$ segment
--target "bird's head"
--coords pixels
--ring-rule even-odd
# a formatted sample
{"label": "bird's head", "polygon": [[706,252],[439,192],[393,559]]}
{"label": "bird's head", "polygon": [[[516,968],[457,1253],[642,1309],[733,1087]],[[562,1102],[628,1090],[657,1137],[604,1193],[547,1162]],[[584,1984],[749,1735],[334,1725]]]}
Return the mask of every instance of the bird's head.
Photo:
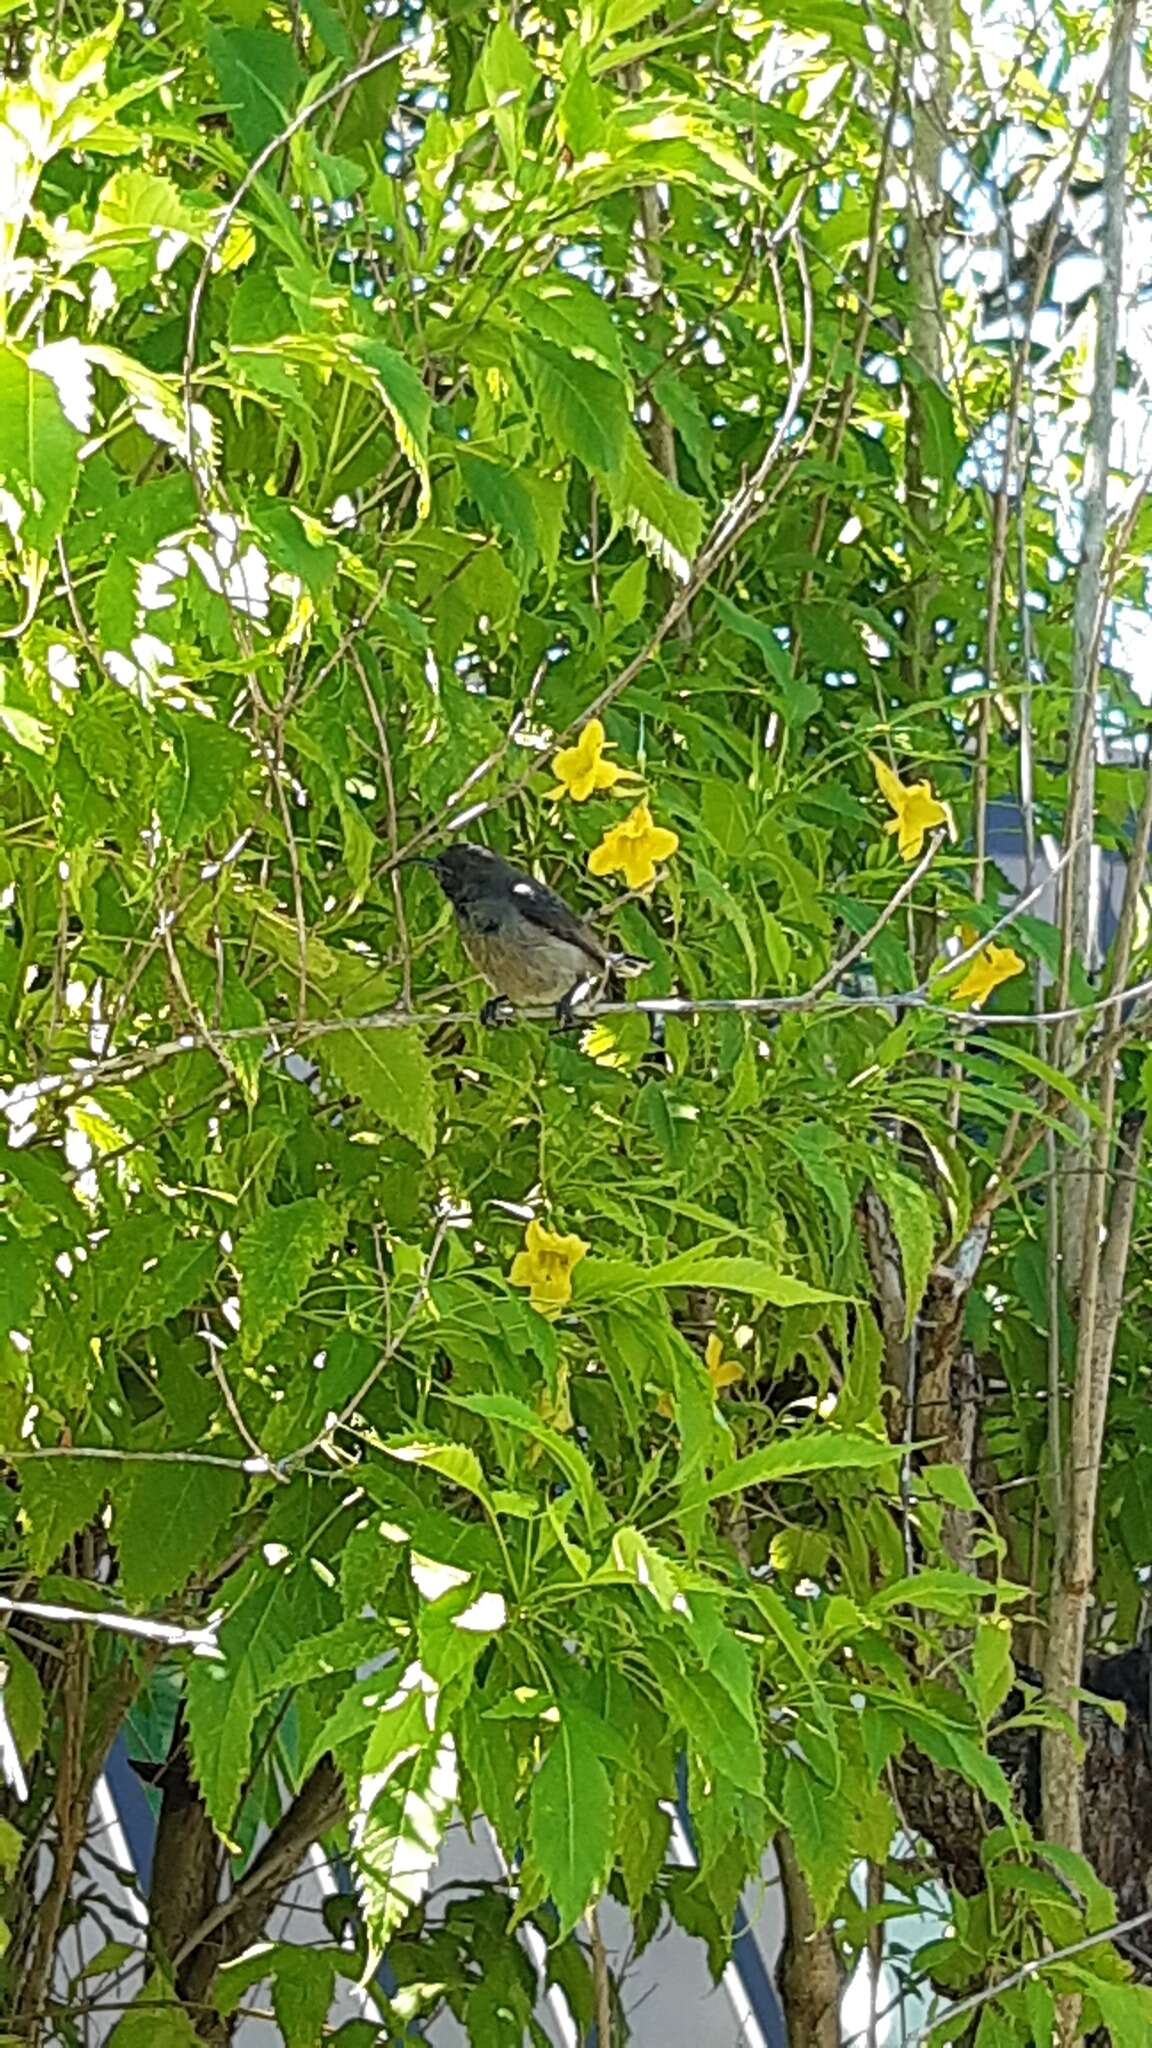
{"label": "bird's head", "polygon": [[499,882],[506,865],[499,856],[484,846],[467,841],[448,846],[433,856],[416,856],[417,862],[431,868],[444,893],[454,905],[490,891]]}

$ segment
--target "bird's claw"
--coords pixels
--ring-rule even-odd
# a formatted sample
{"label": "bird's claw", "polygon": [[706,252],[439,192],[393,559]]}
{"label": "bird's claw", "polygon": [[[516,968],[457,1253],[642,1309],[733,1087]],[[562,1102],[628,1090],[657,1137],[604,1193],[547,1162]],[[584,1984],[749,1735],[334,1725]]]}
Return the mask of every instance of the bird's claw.
{"label": "bird's claw", "polygon": [[515,1022],[516,1012],[515,1007],[505,996],[494,996],[484,1002],[479,1014],[479,1022],[486,1028],[496,1028]]}
{"label": "bird's claw", "polygon": [[578,1013],[580,1008],[596,986],[595,981],[585,978],[575,984],[556,1004],[554,1013],[558,1027],[562,1030],[571,1030],[579,1027],[583,1020]]}

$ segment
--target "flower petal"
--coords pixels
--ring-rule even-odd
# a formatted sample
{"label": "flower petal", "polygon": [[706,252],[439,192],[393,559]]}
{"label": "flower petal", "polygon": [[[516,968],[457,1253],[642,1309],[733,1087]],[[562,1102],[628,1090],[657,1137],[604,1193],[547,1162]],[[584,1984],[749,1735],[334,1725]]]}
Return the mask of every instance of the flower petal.
{"label": "flower petal", "polygon": [[617,826],[609,829],[604,835],[599,845],[588,857],[587,865],[590,872],[595,876],[604,877],[616,870],[622,863],[619,849],[622,827]]}
{"label": "flower petal", "polygon": [[880,792],[893,809],[898,811],[901,807],[904,799],[904,787],[893,769],[873,752],[869,752],[868,757]]}

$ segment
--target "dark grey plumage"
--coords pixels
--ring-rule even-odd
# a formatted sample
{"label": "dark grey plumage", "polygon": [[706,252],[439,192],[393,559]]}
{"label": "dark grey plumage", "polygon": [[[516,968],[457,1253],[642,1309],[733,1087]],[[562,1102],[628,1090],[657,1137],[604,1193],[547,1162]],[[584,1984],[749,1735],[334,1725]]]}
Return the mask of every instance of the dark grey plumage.
{"label": "dark grey plumage", "polygon": [[647,970],[648,961],[610,951],[556,893],[483,846],[465,842],[451,846],[428,861],[455,912],[464,951],[495,992],[482,1013],[486,1021],[497,1022],[506,1006],[553,1005],[563,1022],[571,1022],[574,1006],[613,977],[630,978]]}

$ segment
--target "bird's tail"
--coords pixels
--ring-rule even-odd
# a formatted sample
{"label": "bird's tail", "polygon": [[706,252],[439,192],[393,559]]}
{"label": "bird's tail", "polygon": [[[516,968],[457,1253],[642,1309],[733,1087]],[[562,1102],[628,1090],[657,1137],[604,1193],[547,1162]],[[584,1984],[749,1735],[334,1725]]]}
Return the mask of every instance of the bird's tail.
{"label": "bird's tail", "polygon": [[636,979],[651,970],[652,962],[639,956],[613,953],[608,956],[608,966],[611,973],[622,980]]}

